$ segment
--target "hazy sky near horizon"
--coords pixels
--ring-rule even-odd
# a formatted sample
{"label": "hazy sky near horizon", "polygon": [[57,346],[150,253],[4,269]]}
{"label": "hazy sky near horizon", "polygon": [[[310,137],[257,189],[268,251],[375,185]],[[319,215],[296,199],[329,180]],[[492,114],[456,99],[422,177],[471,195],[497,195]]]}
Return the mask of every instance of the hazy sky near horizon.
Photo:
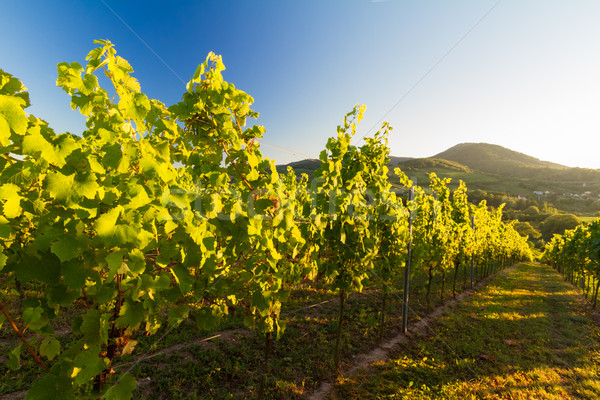
{"label": "hazy sky near horizon", "polygon": [[3,21],[0,25],[0,68],[20,78],[30,91],[33,105],[28,111],[48,121],[56,132],[82,133],[85,119],[70,107],[70,97],[55,85],[57,62],[76,61],[82,64],[95,39],[110,39],[116,46],[117,52],[131,63],[146,95],[170,105],[178,101],[197,65],[212,51],[222,55],[226,66],[225,79],[255,97],[254,109],[261,113],[257,123],[266,127],[262,149],[264,154],[281,164],[309,157],[316,158],[345,115],[357,103],[366,104],[367,110],[355,142],[378,127],[383,119],[393,126],[390,142],[392,156],[429,157],[461,142],[490,142],[546,160],[572,166],[600,169],[600,0],[429,0],[411,1],[379,0],[235,1],[227,0],[174,2],[97,0],[83,1],[3,1]]}

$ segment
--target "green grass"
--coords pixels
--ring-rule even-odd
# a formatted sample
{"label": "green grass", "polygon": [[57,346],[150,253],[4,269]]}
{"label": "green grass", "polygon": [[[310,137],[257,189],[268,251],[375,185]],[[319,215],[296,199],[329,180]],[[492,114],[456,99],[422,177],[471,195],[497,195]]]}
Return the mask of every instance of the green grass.
{"label": "green grass", "polygon": [[[493,279],[490,286],[443,317],[436,329],[441,337],[433,336],[396,350],[392,361],[355,376],[341,380],[333,396],[339,398],[498,398],[511,398],[500,391],[502,387],[514,389],[520,385],[531,386],[534,382],[570,397],[575,395],[561,387],[563,381],[574,380],[582,393],[589,389],[595,398],[598,393],[592,375],[585,376],[584,369],[594,370],[598,355],[585,348],[597,348],[598,334],[590,325],[586,312],[575,300],[579,298],[576,289],[565,283],[546,267],[524,266]],[[255,398],[261,374],[264,340],[263,336],[243,327],[242,316],[233,314],[212,331],[200,331],[192,321],[186,321],[174,330],[165,328],[153,336],[141,337],[134,353],[118,361],[115,368],[119,371],[131,370],[138,382],[135,399],[232,399]],[[269,379],[266,390],[266,399],[300,399],[318,388],[321,381],[334,381],[332,366],[338,307],[336,294],[326,288],[296,287],[281,313],[287,327],[281,338],[273,343]],[[360,294],[352,294],[347,301],[341,360],[343,370],[351,368],[356,354],[367,352],[377,346],[378,318],[381,298],[380,283],[374,281]],[[23,355],[21,370],[13,371],[0,364],[0,395],[28,388],[41,372],[28,356]],[[388,297],[387,339],[397,334],[401,323],[401,288]],[[411,283],[411,308],[420,316],[428,313],[425,300],[425,275],[416,272]],[[0,349],[4,355],[18,343],[4,325],[0,331]],[[439,275],[435,277],[432,289],[432,307],[441,304]],[[448,274],[444,300],[451,298],[452,275]],[[466,280],[462,266],[457,279],[457,289],[462,290]],[[532,398],[544,398],[534,386]],[[411,313],[411,323],[416,322],[415,314]],[[67,335],[60,339],[68,342],[71,338]],[[587,363],[579,363],[586,356]],[[221,335],[208,340],[201,339]]]}
{"label": "green grass", "polygon": [[[255,397],[261,374],[264,344],[264,336],[244,327],[243,314],[233,311],[216,329],[208,331],[199,329],[190,319],[175,328],[162,327],[155,335],[135,337],[139,342],[133,354],[124,356],[116,362],[115,369],[121,372],[130,369],[138,381],[138,389],[134,397],[138,399],[219,399]],[[282,310],[282,319],[287,327],[280,339],[274,342],[266,399],[297,399],[315,390],[322,380],[333,380],[333,347],[337,325],[338,295],[326,286],[317,283],[313,288],[301,286],[295,288]],[[375,280],[367,284],[363,293],[352,294],[347,300],[341,354],[342,369],[351,367],[355,354],[369,351],[377,346],[378,320],[381,303],[381,282]],[[0,363],[0,395],[26,389],[43,373],[26,353],[22,355],[21,370],[13,371]],[[387,300],[386,338],[396,335],[401,325],[401,300],[402,276],[399,276],[393,292]],[[411,308],[422,315],[428,312],[425,299],[426,276],[423,271],[415,271],[411,284]],[[0,357],[6,354],[19,343],[6,324],[0,330]],[[431,308],[440,304],[440,276],[436,274],[432,285]],[[465,269],[460,267],[456,288],[461,292],[466,282]],[[444,300],[452,298],[452,276],[448,273]],[[59,326],[68,326],[68,320],[75,310],[67,309]],[[72,338],[67,334],[60,339],[67,344]],[[481,269],[477,267],[476,276],[481,277]]]}
{"label": "green grass", "polygon": [[570,398],[600,399],[600,334],[597,315],[590,312],[582,302],[581,294],[547,266],[523,264],[495,277],[486,288],[441,317],[434,327],[435,333],[395,349],[390,360],[363,370],[354,376],[340,379],[329,399],[363,398],[368,399],[560,399]]}
{"label": "green grass", "polygon": [[519,194],[529,193],[530,191],[522,186],[523,180],[517,179],[510,180],[505,176],[500,176],[479,172],[469,172],[457,171],[445,168],[429,168],[425,169],[420,169],[405,171],[408,177],[421,186],[427,186],[429,181],[429,173],[434,172],[441,178],[451,178],[452,182],[449,186],[456,189],[460,180],[464,181],[470,190],[480,189],[488,191],[492,190],[496,191],[509,193],[515,196]]}

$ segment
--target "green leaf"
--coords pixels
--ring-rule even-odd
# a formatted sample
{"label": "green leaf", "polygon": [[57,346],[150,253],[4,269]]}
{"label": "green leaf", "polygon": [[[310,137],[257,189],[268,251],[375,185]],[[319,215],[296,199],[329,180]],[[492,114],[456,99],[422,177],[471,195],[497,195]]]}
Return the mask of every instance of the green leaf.
{"label": "green leaf", "polygon": [[105,154],[102,161],[104,166],[114,169],[118,170],[124,160],[123,154],[120,143],[114,143],[103,148]]}
{"label": "green leaf", "polygon": [[46,357],[50,360],[53,360],[60,352],[61,348],[60,343],[57,339],[49,337],[45,337],[40,346],[40,354]]}
{"label": "green leaf", "polygon": [[190,308],[185,305],[181,304],[173,307],[169,310],[168,317],[168,323],[172,326],[177,326],[187,318],[189,314]]}
{"label": "green leaf", "polygon": [[[176,178],[177,176],[174,169],[170,163],[159,162],[155,159],[147,157],[140,159],[139,165],[144,173],[150,175],[155,174],[160,177],[162,181],[168,182],[171,180]],[[177,200],[174,201],[177,203]]]}
{"label": "green leaf", "polygon": [[21,98],[3,95],[0,95],[0,121],[5,121],[0,127],[0,138],[4,143],[7,139],[6,132],[1,129],[6,129],[7,126],[18,135],[25,135],[28,124],[28,120],[22,107],[25,105],[25,101]]}
{"label": "green leaf", "polygon": [[71,290],[66,286],[62,284],[58,284],[50,287],[46,289],[46,296],[49,305],[53,307],[56,305],[67,307],[72,306],[75,301],[79,298],[81,294],[79,291]]}
{"label": "green leaf", "polygon": [[78,202],[84,197],[90,199],[94,199],[98,190],[99,186],[93,173],[86,173],[65,175],[59,172],[52,172],[46,176],[45,182],[45,188],[49,191],[50,195],[60,203],[68,206]]}
{"label": "green leaf", "polygon": [[6,261],[7,263],[8,258],[4,253],[0,253],[0,272],[6,265]]}
{"label": "green leaf", "polygon": [[69,64],[65,62],[62,62],[57,65],[58,76],[56,84],[61,87],[68,93],[72,95],[72,96],[76,94],[76,91],[80,89],[82,85],[81,73],[83,69],[79,63],[73,62]]}
{"label": "green leaf", "polygon": [[5,217],[0,215],[0,239],[9,239],[12,231],[11,226],[10,228],[9,222]]}
{"label": "green leaf", "polygon": [[49,374],[37,381],[36,381],[27,394],[25,398],[28,400],[76,400],[72,389],[72,380],[67,377],[68,376]]}
{"label": "green leaf", "polygon": [[136,209],[142,207],[147,204],[152,202],[143,186],[139,185],[132,185],[127,189],[129,189],[130,201],[127,205],[128,208]]}
{"label": "green leaf", "polygon": [[145,311],[142,303],[137,303],[125,302],[122,307],[119,316],[116,321],[116,327],[123,328],[129,327],[134,330],[142,321],[146,312]]}
{"label": "green leaf", "polygon": [[57,154],[52,144],[46,140],[46,139],[41,133],[41,125],[35,125],[30,128],[24,138],[22,146],[23,150],[23,154],[33,156],[37,158],[41,157],[50,163],[58,165],[61,168],[64,163],[64,159],[61,159]]}
{"label": "green leaf", "polygon": [[71,377],[74,378],[75,383],[80,385],[89,381],[94,377],[101,373],[107,366],[108,364],[105,359],[101,359],[99,355],[101,351],[101,346],[93,346],[79,353],[73,362],[74,369]]}
{"label": "green leaf", "polygon": [[118,206],[103,214],[96,220],[95,229],[99,237],[104,239],[108,239],[112,238],[115,234],[116,230],[116,223],[118,218],[123,210],[123,206]]}
{"label": "green leaf", "polygon": [[10,127],[8,123],[4,118],[0,118],[0,145],[4,147],[8,147],[11,143],[10,138]]}
{"label": "green leaf", "polygon": [[7,366],[11,369],[16,370],[20,369],[20,359],[22,347],[22,344],[21,344],[15,348],[11,351],[9,353],[9,359],[6,363]]}
{"label": "green leaf", "polygon": [[6,217],[11,219],[17,217],[21,215],[22,211],[20,204],[21,197],[19,193],[20,188],[16,185],[9,183],[0,186],[0,199],[5,200],[3,207],[3,212]]}
{"label": "green leaf", "polygon": [[155,290],[157,291],[161,291],[165,290],[169,288],[171,283],[171,279],[168,275],[164,274],[159,275],[161,276],[156,277],[155,282]]}
{"label": "green leaf", "polygon": [[122,249],[114,251],[106,257],[106,261],[109,267],[109,272],[106,279],[108,281],[112,280],[114,276],[121,267],[124,262],[123,258],[127,251],[128,250]]}
{"label": "green leaf", "polygon": [[9,199],[4,203],[3,208],[3,213],[6,217],[11,219],[19,217],[21,215],[23,210],[20,204],[20,197],[14,197]]}
{"label": "green leaf", "polygon": [[144,272],[146,266],[145,255],[141,250],[136,248],[130,251],[128,255],[128,267],[132,274],[137,275]]}
{"label": "green leaf", "polygon": [[98,190],[99,186],[97,182],[95,174],[91,173],[84,173],[76,175],[74,184],[73,189],[78,195],[88,199],[94,199]]}
{"label": "green leaf", "polygon": [[187,268],[181,264],[177,263],[172,269],[173,274],[175,277],[178,283],[182,293],[186,293],[190,291],[192,287],[193,280]]}
{"label": "green leaf", "polygon": [[270,291],[260,292],[262,291],[257,291],[252,294],[252,306],[256,307],[261,315],[265,315],[268,314],[270,307],[270,300],[273,293]]}
{"label": "green leaf", "polygon": [[14,95],[20,92],[27,90],[20,80],[12,75],[0,69],[0,94],[9,95]]}
{"label": "green leaf", "polygon": [[65,175],[59,172],[50,172],[46,177],[44,181],[45,187],[49,192],[51,197],[62,202],[67,202],[71,197],[72,189],[74,182],[75,178],[75,174]]}
{"label": "green leaf", "polygon": [[60,268],[60,273],[62,277],[63,281],[70,289],[77,290],[81,289],[85,284],[86,279],[90,273],[81,261],[76,260],[72,260],[62,264]]}
{"label": "green leaf", "polygon": [[276,330],[277,332],[276,339],[278,340],[280,339],[282,334],[285,332],[286,326],[286,322],[282,320],[278,319],[275,320],[277,328]]}
{"label": "green leaf", "polygon": [[52,252],[60,258],[61,262],[64,262],[73,259],[79,256],[80,252],[80,248],[78,240],[69,235],[61,235],[58,240],[52,243],[50,247]]}
{"label": "green leaf", "polygon": [[102,323],[103,321],[102,315],[98,309],[89,309],[83,317],[82,323],[80,329],[84,336],[84,341],[87,346],[97,346],[106,342],[107,336],[107,327]]}
{"label": "green leaf", "polygon": [[81,91],[84,95],[89,95],[93,93],[94,91],[98,86],[98,80],[96,76],[92,74],[86,73],[83,78],[82,82]]}
{"label": "green leaf", "polygon": [[[121,100],[119,103],[119,107],[123,112],[126,118],[132,119],[138,123],[142,123],[142,121],[146,116],[150,108],[150,103],[147,97],[142,93],[130,93],[126,95],[122,95]],[[138,128],[142,128],[139,125]]]}
{"label": "green leaf", "polygon": [[199,329],[204,330],[211,330],[217,327],[225,313],[217,307],[214,306],[209,308],[203,308],[194,313],[194,318]]}
{"label": "green leaf", "polygon": [[31,329],[36,330],[47,324],[47,318],[42,318],[43,314],[43,309],[40,307],[27,307],[23,312],[22,318],[24,323]]}
{"label": "green leaf", "polygon": [[36,280],[34,281],[44,282],[50,284],[56,284],[60,279],[60,271],[61,263],[59,258],[53,254],[48,252],[43,254],[41,259],[30,255],[23,255],[21,261],[7,267],[14,271],[16,276],[24,283]]}
{"label": "green leaf", "polygon": [[121,376],[115,385],[111,385],[102,398],[109,400],[128,400],[132,398],[134,389],[136,388],[136,383],[135,378],[129,374],[125,374]]}

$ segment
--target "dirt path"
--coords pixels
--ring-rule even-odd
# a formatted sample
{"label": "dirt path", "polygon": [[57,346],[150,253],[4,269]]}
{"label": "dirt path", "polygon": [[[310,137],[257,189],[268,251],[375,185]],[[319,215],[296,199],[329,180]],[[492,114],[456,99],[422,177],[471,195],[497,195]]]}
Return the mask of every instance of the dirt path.
{"label": "dirt path", "polygon": [[[376,348],[366,353],[359,354],[355,356],[351,367],[342,372],[342,376],[346,377],[351,376],[361,369],[367,367],[373,363],[386,361],[389,359],[390,351],[399,344],[408,344],[414,338],[430,334],[432,329],[431,324],[436,320],[447,310],[454,308],[457,304],[485,286],[493,276],[490,276],[476,284],[473,290],[466,291],[459,294],[453,299],[436,308],[429,314],[423,317],[418,316],[419,321],[409,326],[406,334],[399,332],[392,338],[386,341]],[[326,381],[321,383],[318,389],[308,396],[310,400],[321,400],[325,398],[333,386],[332,382]],[[510,267],[500,272],[499,274],[505,274],[510,272],[515,267]]]}

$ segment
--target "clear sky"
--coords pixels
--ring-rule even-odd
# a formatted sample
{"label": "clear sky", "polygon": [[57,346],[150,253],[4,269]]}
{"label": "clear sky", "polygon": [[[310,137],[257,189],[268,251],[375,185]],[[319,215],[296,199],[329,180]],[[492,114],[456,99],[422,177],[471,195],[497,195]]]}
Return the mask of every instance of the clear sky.
{"label": "clear sky", "polygon": [[169,105],[178,101],[191,75],[210,50],[222,55],[226,66],[225,79],[255,97],[254,109],[261,114],[258,122],[266,127],[262,153],[280,163],[317,156],[345,114],[357,103],[367,104],[366,115],[359,129],[359,137],[368,133],[383,118],[394,126],[390,142],[392,156],[428,157],[461,142],[484,142],[497,144],[546,160],[574,166],[600,169],[600,0],[422,0],[416,1],[376,0],[335,0],[177,1],[171,2],[96,0],[76,1],[27,1],[2,1],[0,68],[20,78],[31,92],[33,106],[28,111],[48,121],[57,132],[82,133],[85,119],[70,108],[68,95],[55,86],[57,63],[64,61],[84,63],[85,56],[94,46],[93,39],[111,39],[120,55],[130,61],[145,93]]}

